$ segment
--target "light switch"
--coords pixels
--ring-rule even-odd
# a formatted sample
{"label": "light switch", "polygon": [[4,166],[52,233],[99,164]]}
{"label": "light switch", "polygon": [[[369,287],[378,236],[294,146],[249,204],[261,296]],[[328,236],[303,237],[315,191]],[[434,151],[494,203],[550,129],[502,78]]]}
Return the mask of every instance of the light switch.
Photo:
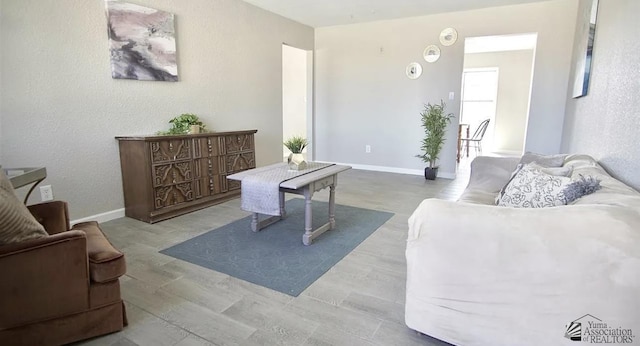
{"label": "light switch", "polygon": [[449,92],[449,100],[454,100],[455,94],[453,91],[451,92]]}

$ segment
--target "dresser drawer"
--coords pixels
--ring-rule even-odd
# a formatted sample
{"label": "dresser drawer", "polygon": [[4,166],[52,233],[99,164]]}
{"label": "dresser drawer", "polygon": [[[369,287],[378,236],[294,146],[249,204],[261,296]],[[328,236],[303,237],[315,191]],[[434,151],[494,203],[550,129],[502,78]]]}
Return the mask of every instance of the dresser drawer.
{"label": "dresser drawer", "polygon": [[193,179],[193,170],[191,161],[184,161],[182,162],[176,162],[172,163],[155,165],[152,170],[153,174],[152,178],[154,187],[172,185],[189,181]]}
{"label": "dresser drawer", "polygon": [[245,152],[254,150],[254,138],[253,134],[238,134],[234,135],[230,135],[224,136],[225,150],[227,154],[231,154]]}
{"label": "dresser drawer", "polygon": [[173,140],[149,141],[150,148],[151,162],[156,163],[188,159],[192,158],[191,147],[191,139],[171,139]]}
{"label": "dresser drawer", "polygon": [[223,142],[219,136],[214,137],[208,137],[194,138],[193,143],[193,157],[197,159],[197,158],[201,158],[216,157],[222,155],[221,146],[221,142]]}
{"label": "dresser drawer", "polygon": [[156,210],[181,204],[194,200],[193,182],[187,182],[168,186],[163,186],[154,188],[154,206]]}
{"label": "dresser drawer", "polygon": [[226,173],[230,174],[236,172],[254,168],[256,167],[255,162],[255,154],[252,152],[246,152],[248,153],[232,154],[227,154],[226,159]]}

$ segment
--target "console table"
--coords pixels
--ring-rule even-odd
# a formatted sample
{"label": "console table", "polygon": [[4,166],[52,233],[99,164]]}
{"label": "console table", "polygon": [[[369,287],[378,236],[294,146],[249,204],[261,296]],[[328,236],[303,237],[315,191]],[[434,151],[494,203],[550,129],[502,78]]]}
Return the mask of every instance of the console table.
{"label": "console table", "polygon": [[4,168],[5,172],[9,179],[14,189],[18,188],[34,183],[29,190],[24,199],[25,206],[30,195],[37,185],[47,177],[46,167],[30,167],[28,168]]}
{"label": "console table", "polygon": [[126,216],[150,223],[160,221],[220,203],[236,197],[240,194],[240,182],[226,180],[228,175],[255,167],[255,152],[254,135],[258,130],[219,132],[183,135],[141,136],[128,136],[116,137],[119,143],[123,190]]}

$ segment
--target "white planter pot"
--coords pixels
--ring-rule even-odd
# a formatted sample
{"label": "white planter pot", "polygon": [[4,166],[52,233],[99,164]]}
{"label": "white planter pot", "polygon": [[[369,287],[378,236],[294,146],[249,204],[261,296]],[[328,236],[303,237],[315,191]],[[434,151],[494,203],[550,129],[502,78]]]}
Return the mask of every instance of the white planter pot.
{"label": "white planter pot", "polygon": [[303,154],[301,153],[291,153],[288,158],[288,163],[290,171],[291,170],[302,170],[306,168],[307,164]]}

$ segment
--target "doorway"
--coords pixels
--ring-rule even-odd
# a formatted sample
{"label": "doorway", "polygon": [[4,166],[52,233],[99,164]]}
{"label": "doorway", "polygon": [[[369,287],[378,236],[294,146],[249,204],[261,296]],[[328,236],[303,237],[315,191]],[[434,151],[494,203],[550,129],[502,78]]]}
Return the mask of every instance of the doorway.
{"label": "doorway", "polygon": [[[493,36],[471,37],[465,39],[464,69],[461,96],[461,124],[469,124],[470,135],[473,135],[480,122],[485,119],[490,119],[489,125],[482,141],[482,155],[507,156],[521,155],[525,146],[527,124],[528,120],[532,79],[533,78],[537,37],[535,33]],[[475,150],[469,150],[469,162],[475,155]],[[466,158],[466,152],[460,156]]]}
{"label": "doorway", "polygon": [[[478,136],[482,136],[482,149],[488,152],[493,151],[493,142],[496,110],[498,86],[499,69],[495,67],[489,68],[465,68],[463,72],[461,99],[461,111],[460,124],[462,129],[466,132],[464,137],[468,137],[476,135],[476,131],[480,131]],[[478,129],[482,122],[489,119],[489,124],[484,131]],[[474,148],[474,153],[481,148],[476,145]],[[465,157],[467,154],[468,148],[465,148]]]}
{"label": "doorway", "polygon": [[[293,136],[300,136],[306,138],[309,144],[305,150],[306,158],[309,162],[313,160],[313,99],[313,72],[313,52],[293,47],[283,43],[282,48],[282,136],[282,142]],[[284,161],[289,154],[288,149],[283,146],[283,155]]]}

